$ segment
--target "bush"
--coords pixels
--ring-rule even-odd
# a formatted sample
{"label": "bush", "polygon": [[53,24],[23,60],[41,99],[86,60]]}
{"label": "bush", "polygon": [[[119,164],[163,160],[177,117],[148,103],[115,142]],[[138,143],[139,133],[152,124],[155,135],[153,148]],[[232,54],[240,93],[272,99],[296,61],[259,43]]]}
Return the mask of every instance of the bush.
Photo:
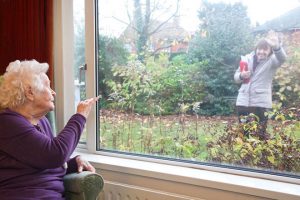
{"label": "bush", "polygon": [[163,54],[154,62],[149,57],[146,63],[146,65],[136,60],[130,61],[124,66],[113,66],[112,71],[114,78],[106,82],[111,92],[106,105],[108,108],[119,109],[127,111],[134,112],[141,114],[154,114],[159,115],[179,113],[181,104],[192,104],[196,102],[201,102],[206,95],[204,92],[203,83],[200,79],[199,72],[199,65],[204,65],[203,63],[193,64],[186,64],[185,57],[181,55],[173,59],[170,63]]}
{"label": "bush", "polygon": [[[280,112],[270,113],[270,115],[277,115],[273,116],[275,120],[271,122],[269,132],[271,136],[269,139],[263,140],[259,139],[259,136],[257,132],[257,123],[251,122],[245,125],[241,124],[238,125],[233,123],[228,123],[227,132],[222,135],[215,140],[207,144],[208,154],[208,159],[214,162],[230,164],[254,168],[263,168],[284,171],[300,172],[300,141],[296,138],[300,131],[299,113],[300,109],[291,108],[293,109],[287,109]],[[246,126],[250,132],[249,137],[245,137],[243,133]]]}

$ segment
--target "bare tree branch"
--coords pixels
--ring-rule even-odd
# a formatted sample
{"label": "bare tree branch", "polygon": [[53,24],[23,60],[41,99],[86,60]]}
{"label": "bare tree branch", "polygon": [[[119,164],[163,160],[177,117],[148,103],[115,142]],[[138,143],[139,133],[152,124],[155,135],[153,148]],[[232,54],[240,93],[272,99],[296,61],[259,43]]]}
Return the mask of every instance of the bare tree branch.
{"label": "bare tree branch", "polygon": [[177,12],[178,14],[179,5],[179,1],[181,0],[177,0],[176,9],[176,10],[170,17],[155,28],[152,32],[148,33],[149,37],[150,36],[157,32],[161,27],[167,23],[175,16],[176,16]]}
{"label": "bare tree branch", "polygon": [[128,7],[129,9],[128,2],[129,1],[126,1],[126,5],[127,9],[126,8],[128,18],[129,20],[129,24],[132,24],[132,21],[130,13]]}
{"label": "bare tree branch", "polygon": [[127,25],[128,26],[129,26],[133,29],[138,32],[138,31],[135,26],[131,23],[126,22],[113,16],[112,17],[112,18],[122,23]]}
{"label": "bare tree branch", "polygon": [[155,49],[153,53],[151,53],[151,56],[154,56],[158,51],[172,47],[171,43],[170,45],[165,46]]}

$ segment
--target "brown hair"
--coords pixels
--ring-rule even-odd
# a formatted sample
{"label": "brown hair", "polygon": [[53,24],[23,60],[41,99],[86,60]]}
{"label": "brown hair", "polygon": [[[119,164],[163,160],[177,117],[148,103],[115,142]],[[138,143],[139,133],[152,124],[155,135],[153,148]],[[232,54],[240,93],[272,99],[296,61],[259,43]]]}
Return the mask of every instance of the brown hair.
{"label": "brown hair", "polygon": [[266,39],[262,39],[259,41],[258,42],[256,45],[255,49],[269,49],[270,48],[271,50],[271,47],[269,43],[268,43]]}
{"label": "brown hair", "polygon": [[261,39],[261,41],[260,39],[256,45],[255,50],[255,55],[257,50],[258,49],[262,49],[266,50],[270,49],[270,54],[269,52],[268,58],[273,53],[271,45],[268,43],[266,39]]}

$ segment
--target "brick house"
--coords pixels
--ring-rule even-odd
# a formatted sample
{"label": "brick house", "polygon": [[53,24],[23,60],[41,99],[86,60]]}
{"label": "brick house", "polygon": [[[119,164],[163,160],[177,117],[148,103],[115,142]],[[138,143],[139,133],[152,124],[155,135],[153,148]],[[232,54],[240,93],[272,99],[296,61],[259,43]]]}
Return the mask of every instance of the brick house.
{"label": "brick house", "polygon": [[287,46],[296,46],[300,47],[300,7],[297,7],[286,13],[274,19],[269,21],[262,25],[257,27],[253,30],[256,35],[261,35],[266,34],[269,30],[273,30],[280,33],[281,36],[284,41],[284,45]]}

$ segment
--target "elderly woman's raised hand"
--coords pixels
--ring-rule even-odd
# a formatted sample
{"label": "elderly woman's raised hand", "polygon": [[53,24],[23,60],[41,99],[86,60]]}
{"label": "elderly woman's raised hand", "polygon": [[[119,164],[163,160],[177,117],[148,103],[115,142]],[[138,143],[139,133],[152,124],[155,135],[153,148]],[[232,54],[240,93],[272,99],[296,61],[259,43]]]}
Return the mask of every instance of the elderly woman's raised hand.
{"label": "elderly woman's raised hand", "polygon": [[99,95],[98,97],[96,97],[90,98],[80,102],[79,103],[77,107],[77,113],[82,115],[86,118],[87,118],[90,112],[93,105],[97,102],[100,97]]}

